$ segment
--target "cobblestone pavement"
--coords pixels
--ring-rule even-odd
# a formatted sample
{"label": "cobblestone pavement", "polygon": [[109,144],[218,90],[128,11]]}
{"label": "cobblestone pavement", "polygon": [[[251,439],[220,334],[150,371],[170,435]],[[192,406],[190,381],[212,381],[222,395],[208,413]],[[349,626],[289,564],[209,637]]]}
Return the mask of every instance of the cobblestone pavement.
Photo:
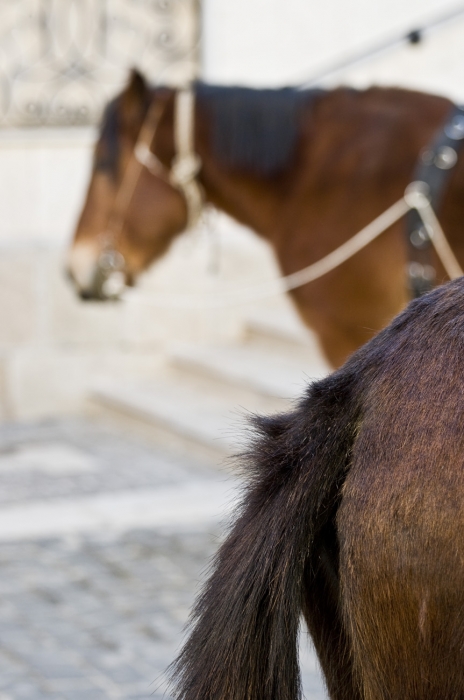
{"label": "cobblestone pavement", "polygon": [[[175,519],[160,527],[131,527],[129,521],[124,531],[101,528],[80,531],[78,524],[64,536],[57,521],[53,537],[5,538],[0,531],[0,700],[84,700],[169,698],[164,673],[179,647],[188,612],[206,572],[208,562],[221,540],[220,512],[215,519],[176,524]],[[189,462],[96,425],[74,420],[30,425],[0,426],[0,515],[18,508],[25,519],[38,503],[53,505],[56,499],[82,503],[98,494],[113,495],[117,506],[119,493],[152,491],[195,481],[215,484],[224,477],[193,460]],[[313,653],[305,648],[301,656],[305,695],[310,700],[322,700],[325,696]]]}

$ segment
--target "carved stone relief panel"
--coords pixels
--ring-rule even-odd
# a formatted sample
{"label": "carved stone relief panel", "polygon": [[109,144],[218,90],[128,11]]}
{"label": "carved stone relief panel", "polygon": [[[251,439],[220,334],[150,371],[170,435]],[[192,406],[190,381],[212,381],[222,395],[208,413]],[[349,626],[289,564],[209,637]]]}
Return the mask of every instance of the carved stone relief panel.
{"label": "carved stone relief panel", "polygon": [[199,18],[199,0],[0,0],[0,126],[77,125],[94,124],[99,118],[103,105],[124,84],[130,66],[137,66],[154,82],[169,84],[184,83],[196,77],[198,68]]}

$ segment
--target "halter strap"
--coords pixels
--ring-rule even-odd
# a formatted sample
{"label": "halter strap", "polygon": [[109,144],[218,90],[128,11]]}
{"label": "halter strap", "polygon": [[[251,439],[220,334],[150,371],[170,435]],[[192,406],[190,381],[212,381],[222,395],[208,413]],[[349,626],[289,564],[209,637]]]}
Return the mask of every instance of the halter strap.
{"label": "halter strap", "polygon": [[150,107],[139,134],[134,150],[135,159],[130,159],[117,192],[114,207],[108,225],[108,235],[116,238],[121,234],[128,209],[138,183],[142,167],[147,167],[152,173],[169,181],[168,174],[165,167],[150,150],[158,125],[164,109],[164,103],[155,101]]}
{"label": "halter strap", "polygon": [[201,214],[203,206],[203,194],[196,178],[201,167],[201,160],[194,150],[194,140],[195,94],[191,88],[178,90],[175,98],[174,117],[174,142],[176,154],[174,158],[170,173],[170,181],[172,185],[181,190],[186,200],[188,213],[188,221],[187,228],[192,227],[198,220]]}
{"label": "halter strap", "polygon": [[120,275],[125,267],[125,259],[115,248],[116,241],[121,234],[125,221],[128,208],[137,186],[141,172],[144,167],[155,176],[160,178],[179,191],[184,197],[187,208],[187,228],[192,227],[200,217],[203,207],[203,192],[196,178],[201,166],[201,160],[194,150],[194,117],[195,99],[193,90],[189,88],[177,92],[175,97],[174,116],[174,142],[175,154],[171,168],[167,168],[151,150],[158,126],[166,105],[164,100],[159,101],[155,99],[150,106],[133,151],[133,157],[129,162],[116,195],[116,201],[105,232],[101,234],[102,248],[98,261],[93,285],[95,297],[103,298],[116,297],[119,293],[119,286],[117,292],[108,292],[104,287],[109,285],[115,275]]}
{"label": "halter strap", "polygon": [[178,90],[175,97],[174,112],[174,143],[175,155],[170,169],[166,168],[151,150],[151,146],[155,135],[160,115],[154,120],[148,115],[147,122],[149,138],[145,138],[145,129],[143,128],[134,150],[135,157],[139,164],[147,168],[152,174],[165,180],[181,192],[185,199],[187,207],[187,229],[196,224],[202,212],[204,198],[202,190],[196,178],[201,167],[201,160],[194,148],[195,108],[195,94],[191,88]]}

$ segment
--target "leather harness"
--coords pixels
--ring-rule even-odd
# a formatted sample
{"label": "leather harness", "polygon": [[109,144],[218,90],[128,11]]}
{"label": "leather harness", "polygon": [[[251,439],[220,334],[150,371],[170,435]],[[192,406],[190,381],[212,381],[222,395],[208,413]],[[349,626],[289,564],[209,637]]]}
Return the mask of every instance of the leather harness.
{"label": "leather harness", "polygon": [[[464,144],[464,106],[454,106],[451,111],[445,124],[437,133],[431,143],[421,152],[414,171],[413,181],[423,183],[433,210],[437,212],[442,202],[446,186],[453,170],[457,163],[459,154]],[[406,215],[406,232],[408,256],[408,265],[407,269],[408,283],[411,297],[416,298],[431,290],[435,284],[436,272],[433,262],[433,248],[429,234],[416,210],[412,209]]]}

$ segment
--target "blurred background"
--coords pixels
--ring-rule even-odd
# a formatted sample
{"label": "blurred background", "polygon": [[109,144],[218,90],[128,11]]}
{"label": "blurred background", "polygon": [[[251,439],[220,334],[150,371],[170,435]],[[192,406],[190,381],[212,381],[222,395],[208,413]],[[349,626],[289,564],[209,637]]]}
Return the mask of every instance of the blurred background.
{"label": "blurred background", "polygon": [[[179,84],[195,77],[214,83],[272,86],[301,83],[336,63],[432,22],[457,7],[433,0],[368,2],[357,0],[348,9],[338,2],[314,3],[301,0],[237,2],[178,0],[120,0],[54,1],[2,0],[0,7],[0,214],[0,417],[5,420],[28,419],[86,410],[93,384],[104,375],[106,380],[150,376],[165,359],[171,343],[228,338],[240,335],[251,309],[235,308],[219,312],[165,309],[134,303],[109,306],[81,305],[63,276],[63,259],[84,197],[90,171],[92,149],[103,105],[125,84],[130,66],[138,66],[153,82]],[[276,274],[273,258],[266,245],[219,214],[209,218],[208,227],[182,237],[163,261],[142,280],[142,287],[156,292],[183,289],[213,291],[224,282],[247,283],[258,269],[263,278]],[[464,99],[462,19],[457,18],[428,33],[419,45],[401,44],[324,78],[323,85],[344,83],[363,87],[373,83],[410,86]],[[284,304],[274,299],[263,307],[278,308]]]}
{"label": "blurred background", "polygon": [[[244,412],[284,408],[310,376],[320,376],[328,369],[311,334],[299,323],[287,298],[275,296],[258,304],[217,310],[164,308],[156,302],[157,295],[174,292],[214,294],[224,286],[274,279],[279,274],[271,250],[253,234],[218,212],[210,212],[196,229],[179,238],[167,255],[139,281],[144,295],[113,304],[81,303],[64,277],[64,260],[89,179],[93,146],[104,104],[124,86],[131,67],[136,66],[155,84],[182,85],[196,78],[218,84],[241,84],[257,87],[303,84],[400,85],[441,94],[464,102],[464,6],[442,0],[325,0],[52,0],[0,0],[0,477],[0,698],[123,698],[162,697],[166,688],[163,670],[173,658],[190,605],[207,561],[221,537],[220,521],[233,501],[235,484],[224,459],[240,446]],[[325,697],[313,654],[302,652],[306,697]],[[418,44],[402,40],[412,30],[432,25]]]}

